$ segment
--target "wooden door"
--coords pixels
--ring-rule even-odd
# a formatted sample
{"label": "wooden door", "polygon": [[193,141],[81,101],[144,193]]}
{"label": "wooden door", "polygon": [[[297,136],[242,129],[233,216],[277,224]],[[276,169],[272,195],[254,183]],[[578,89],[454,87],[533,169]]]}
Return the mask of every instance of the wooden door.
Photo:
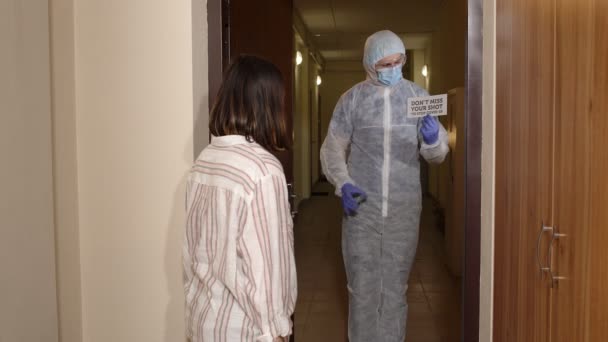
{"label": "wooden door", "polygon": [[554,25],[555,9],[554,0],[497,0],[497,58],[496,179],[494,317],[494,342],[508,342],[519,341],[532,342],[549,341],[550,307],[550,291],[546,276],[541,272],[539,262],[545,265],[549,236],[541,231],[543,222],[548,225],[552,224],[552,196],[553,136],[552,132],[554,104]]}
{"label": "wooden door", "polygon": [[555,223],[559,233],[566,235],[555,240],[552,272],[555,278],[554,282],[552,336],[552,341],[608,341],[608,275],[606,271],[606,263],[608,255],[606,251],[608,215],[606,197],[608,174],[606,146],[608,133],[607,129],[608,99],[608,63],[605,55],[608,51],[608,8],[605,0],[557,0],[557,33],[556,134]]}
{"label": "wooden door", "polygon": [[[287,132],[292,133],[293,117],[293,83],[294,63],[293,0],[233,0],[223,1],[228,3],[224,10],[229,14],[225,34],[228,38],[229,44],[228,59],[232,59],[240,54],[253,54],[267,59],[274,63],[282,72],[285,83],[287,95],[285,117],[287,125]],[[287,181],[293,184],[293,155],[291,151],[276,153],[283,165]]]}
{"label": "wooden door", "polygon": [[590,118],[592,128],[590,140],[590,149],[591,153],[589,182],[592,188],[590,202],[589,231],[589,271],[587,278],[589,303],[591,302],[587,335],[589,341],[608,341],[608,273],[607,269],[608,257],[608,154],[605,149],[608,144],[608,58],[608,2],[601,0],[596,0],[594,5],[593,16],[594,27],[593,42],[594,49],[592,53],[593,66],[592,87],[592,101],[590,105]]}

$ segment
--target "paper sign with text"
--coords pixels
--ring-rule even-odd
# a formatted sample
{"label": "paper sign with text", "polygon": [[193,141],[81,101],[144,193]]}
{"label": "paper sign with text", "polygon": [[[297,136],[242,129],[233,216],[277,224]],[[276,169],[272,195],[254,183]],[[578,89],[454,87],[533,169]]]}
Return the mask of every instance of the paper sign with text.
{"label": "paper sign with text", "polygon": [[447,94],[446,94],[424,97],[408,98],[408,104],[407,117],[412,118],[418,118],[423,117],[427,115],[436,116],[440,116],[447,115]]}

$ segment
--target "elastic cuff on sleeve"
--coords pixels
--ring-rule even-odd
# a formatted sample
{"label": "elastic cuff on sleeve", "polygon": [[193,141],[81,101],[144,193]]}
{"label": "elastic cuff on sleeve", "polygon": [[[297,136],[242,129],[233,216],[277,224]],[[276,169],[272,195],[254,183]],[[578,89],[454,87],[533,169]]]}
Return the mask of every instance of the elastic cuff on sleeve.
{"label": "elastic cuff on sleeve", "polygon": [[266,335],[262,335],[257,338],[256,337],[256,342],[273,342],[274,338],[269,334],[264,334]]}
{"label": "elastic cuff on sleeve", "polygon": [[427,144],[424,142],[423,141],[422,148],[425,149],[432,149],[438,147],[441,143],[441,139],[437,139],[437,141],[435,143],[431,144]]}
{"label": "elastic cuff on sleeve", "polygon": [[336,184],[335,193],[336,196],[340,197],[342,196],[342,192],[341,190],[345,183],[346,185],[347,181],[345,181]]}
{"label": "elastic cuff on sleeve", "polygon": [[349,183],[353,185],[356,185],[352,179],[349,178],[343,181],[339,182],[336,183],[335,193],[337,195],[335,196],[342,197],[342,188],[345,184]]}
{"label": "elastic cuff on sleeve", "polygon": [[273,336],[270,332],[264,334],[256,338],[256,342],[273,342],[275,338],[280,337],[290,336],[292,331],[292,323],[290,318],[285,317],[283,318],[277,318],[275,321],[275,325],[277,328],[277,336]]}

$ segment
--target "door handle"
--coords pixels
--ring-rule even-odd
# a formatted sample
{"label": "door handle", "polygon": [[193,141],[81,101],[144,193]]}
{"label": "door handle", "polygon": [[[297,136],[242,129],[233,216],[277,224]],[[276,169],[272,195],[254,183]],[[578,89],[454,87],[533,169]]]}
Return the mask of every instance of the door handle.
{"label": "door handle", "polygon": [[538,263],[541,274],[544,275],[546,271],[550,273],[550,256],[549,254],[547,258],[548,260],[548,265],[543,265],[540,254],[540,246],[542,239],[543,234],[546,232],[553,232],[553,227],[545,226],[543,221],[541,224],[541,229],[540,229],[537,237],[536,252],[537,263]]}
{"label": "door handle", "polygon": [[550,242],[549,251],[549,272],[551,279],[551,288],[555,288],[557,285],[559,281],[567,279],[566,277],[562,276],[556,275],[554,270],[553,269],[553,261],[552,263],[553,255],[553,247],[555,240],[568,236],[565,234],[559,233],[558,234],[557,229],[553,229],[552,237]]}
{"label": "door handle", "polygon": [[296,202],[297,196],[295,193],[295,191],[293,183],[289,183],[287,184],[288,190],[288,199],[291,210],[290,211],[292,219],[296,218],[295,217],[298,213],[296,206]]}
{"label": "door handle", "polygon": [[291,211],[290,211],[292,219],[294,220],[298,213],[298,211],[296,207],[296,200],[297,196],[296,195],[292,195],[292,199],[293,201],[291,205]]}

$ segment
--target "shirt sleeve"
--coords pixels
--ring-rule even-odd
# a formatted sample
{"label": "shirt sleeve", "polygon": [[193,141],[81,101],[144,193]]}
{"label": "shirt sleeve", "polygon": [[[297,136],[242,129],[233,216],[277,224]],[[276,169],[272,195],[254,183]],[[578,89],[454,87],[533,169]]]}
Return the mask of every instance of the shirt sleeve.
{"label": "shirt sleeve", "polygon": [[290,336],[292,329],[291,315],[294,311],[297,292],[297,284],[293,246],[293,224],[290,212],[285,178],[277,175],[270,175],[263,178],[256,186],[253,198],[249,207],[248,221],[239,240],[239,248],[243,261],[243,267],[246,285],[242,294],[245,312],[262,334],[256,340],[262,342],[271,342],[275,338],[281,336]]}
{"label": "shirt sleeve", "polygon": [[353,131],[353,127],[350,110],[350,102],[348,93],[341,97],[336,106],[329,127],[328,133],[322,145],[320,153],[322,168],[330,183],[334,185],[336,189],[336,195],[340,196],[342,186],[346,183],[354,183],[349,174],[347,164],[347,152],[350,146],[351,138]]}
{"label": "shirt sleeve", "polygon": [[448,139],[449,139],[447,132],[443,126],[439,121],[439,135],[438,139],[435,143],[430,145],[425,143],[420,130],[421,121],[419,119],[418,126],[418,137],[420,144],[420,153],[427,162],[431,164],[439,164],[443,162],[449,151]]}
{"label": "shirt sleeve", "polygon": [[[191,213],[193,209],[193,192],[196,192],[196,184],[189,179],[187,182],[186,186],[185,207],[187,219],[186,231],[184,232],[182,250],[183,278],[184,294],[187,299],[190,295],[189,290],[194,277],[195,277],[194,271],[193,256],[194,242],[191,236],[191,232],[189,228],[192,224],[191,220],[195,217]],[[192,313],[190,305],[186,305],[185,316],[185,322],[191,322]],[[187,324],[186,328],[186,337],[191,339],[193,335],[191,324]]]}

